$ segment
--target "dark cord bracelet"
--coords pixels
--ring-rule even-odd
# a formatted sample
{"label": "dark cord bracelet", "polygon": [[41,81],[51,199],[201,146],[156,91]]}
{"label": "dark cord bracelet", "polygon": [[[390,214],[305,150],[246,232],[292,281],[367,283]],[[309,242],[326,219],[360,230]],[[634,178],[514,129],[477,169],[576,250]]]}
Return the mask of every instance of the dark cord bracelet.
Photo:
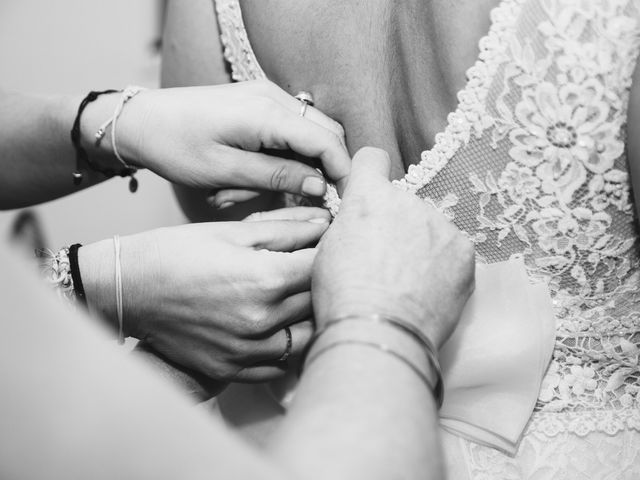
{"label": "dark cord bracelet", "polygon": [[76,152],[76,170],[72,173],[74,185],[79,185],[82,181],[84,176],[81,169],[83,163],[92,169],[103,173],[109,177],[113,176],[116,172],[107,171],[98,168],[90,162],[88,155],[81,143],[81,138],[80,123],[82,114],[87,105],[95,100],[100,96],[104,94],[116,93],[119,91],[111,89],[102,91],[91,91],[82,101],[79,106],[70,134],[72,143]]}
{"label": "dark cord bracelet", "polygon": [[78,259],[78,251],[82,244],[75,244],[69,247],[69,263],[71,276],[77,301],[86,307],[87,303],[86,297],[81,277]]}

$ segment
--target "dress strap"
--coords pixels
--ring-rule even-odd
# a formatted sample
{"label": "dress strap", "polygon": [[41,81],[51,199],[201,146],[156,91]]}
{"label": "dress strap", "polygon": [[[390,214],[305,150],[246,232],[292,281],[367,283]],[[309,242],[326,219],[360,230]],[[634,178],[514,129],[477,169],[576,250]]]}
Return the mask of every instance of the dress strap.
{"label": "dress strap", "polygon": [[221,41],[223,45],[225,58],[231,67],[233,80],[239,82],[252,80],[265,79],[266,75],[260,66],[250,44],[242,16],[239,0],[213,0],[216,11],[221,34]]}

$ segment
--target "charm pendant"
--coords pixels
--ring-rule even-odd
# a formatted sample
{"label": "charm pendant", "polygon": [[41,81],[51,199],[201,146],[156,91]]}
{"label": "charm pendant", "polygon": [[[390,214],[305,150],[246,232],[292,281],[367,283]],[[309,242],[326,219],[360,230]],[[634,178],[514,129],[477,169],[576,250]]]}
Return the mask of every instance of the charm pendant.
{"label": "charm pendant", "polygon": [[74,185],[79,186],[83,179],[83,175],[82,172],[78,171],[76,171],[72,173]]}
{"label": "charm pendant", "polygon": [[138,182],[134,175],[131,175],[130,178],[129,185],[129,189],[131,193],[135,193],[138,189]]}

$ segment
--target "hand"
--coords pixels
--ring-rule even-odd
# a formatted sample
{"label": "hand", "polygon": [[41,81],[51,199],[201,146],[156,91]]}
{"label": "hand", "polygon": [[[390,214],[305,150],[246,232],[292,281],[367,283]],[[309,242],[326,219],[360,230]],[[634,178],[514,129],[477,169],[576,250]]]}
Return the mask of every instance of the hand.
{"label": "hand", "polygon": [[[286,364],[278,362],[287,347],[284,327],[289,326],[292,334],[292,355],[300,354],[312,335],[310,280],[315,250],[307,247],[316,243],[328,226],[329,216],[324,210],[315,208],[299,208],[261,214],[243,222],[193,224],[161,229],[121,238],[121,256],[124,298],[124,323],[126,333],[142,340],[155,351],[178,364],[221,381],[265,381],[283,375]],[[107,305],[106,317],[113,318],[114,291],[89,273],[86,287],[89,304]],[[106,252],[92,245],[80,249],[80,265],[84,279],[96,257],[104,256],[111,265],[114,259],[111,241],[106,244]],[[106,279],[110,278],[112,271],[106,269]],[[100,300],[100,292],[105,292],[106,298]]]}
{"label": "hand", "polygon": [[235,193],[225,192],[220,202],[243,201],[258,195],[259,190],[281,191],[310,196],[322,196],[327,189],[322,175],[314,168],[301,162],[283,158],[293,152],[308,158],[319,159],[328,176],[342,188],[350,169],[350,159],[344,143],[344,133],[340,125],[317,110],[309,107],[304,118],[300,116],[301,103],[268,80],[215,86],[150,90],[142,92],[127,105],[118,124],[118,142],[125,157],[175,183],[193,187],[213,189],[234,188],[239,190]]}
{"label": "hand", "polygon": [[472,244],[441,214],[416,197],[400,190],[389,183],[389,158],[384,151],[367,148],[359,151],[353,159],[352,170],[338,216],[320,243],[313,274],[313,299],[318,327],[324,322],[346,315],[359,314],[381,314],[399,317],[416,325],[439,347],[444,343],[456,325],[463,307],[473,288],[474,260]]}

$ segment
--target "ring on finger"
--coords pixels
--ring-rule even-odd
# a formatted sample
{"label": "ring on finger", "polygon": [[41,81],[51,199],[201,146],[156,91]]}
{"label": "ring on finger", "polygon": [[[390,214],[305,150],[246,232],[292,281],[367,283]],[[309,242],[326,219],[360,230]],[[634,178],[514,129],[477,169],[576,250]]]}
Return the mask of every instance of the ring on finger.
{"label": "ring on finger", "polygon": [[278,360],[278,362],[286,362],[290,356],[292,351],[292,336],[291,331],[289,327],[285,327],[284,330],[286,337],[286,345],[285,350],[281,357]]}
{"label": "ring on finger", "polygon": [[304,117],[307,111],[308,107],[314,105],[314,101],[313,97],[311,93],[304,91],[300,91],[294,98],[298,99],[301,103],[300,117]]}

